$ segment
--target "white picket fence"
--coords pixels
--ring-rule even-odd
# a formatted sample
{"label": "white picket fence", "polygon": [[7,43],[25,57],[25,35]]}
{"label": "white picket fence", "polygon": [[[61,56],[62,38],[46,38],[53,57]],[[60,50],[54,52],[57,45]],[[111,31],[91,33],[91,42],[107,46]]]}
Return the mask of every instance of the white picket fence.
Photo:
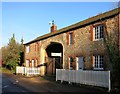
{"label": "white picket fence", "polygon": [[17,66],[16,69],[16,74],[29,75],[40,75],[40,68],[36,68],[32,67],[34,68],[27,67],[23,67]]}
{"label": "white picket fence", "polygon": [[110,71],[90,71],[84,70],[86,71],[78,70],[70,70],[60,69],[56,69],[56,81],[59,80],[61,80],[61,82],[66,81],[70,83],[77,83],[90,85],[104,87],[109,89],[109,91],[111,90],[110,75]]}

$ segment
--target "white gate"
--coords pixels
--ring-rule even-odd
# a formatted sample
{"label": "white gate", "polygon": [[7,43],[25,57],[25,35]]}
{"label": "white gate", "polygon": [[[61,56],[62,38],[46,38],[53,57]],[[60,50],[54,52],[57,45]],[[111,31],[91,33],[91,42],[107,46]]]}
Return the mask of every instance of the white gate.
{"label": "white gate", "polygon": [[36,68],[32,67],[34,68],[25,68],[25,74],[28,75],[39,75],[40,73],[40,68]]}
{"label": "white gate", "polygon": [[40,68],[38,68],[40,67],[36,68],[32,67],[34,68],[27,67],[23,67],[17,66],[16,69],[16,74],[29,75],[40,75]]}

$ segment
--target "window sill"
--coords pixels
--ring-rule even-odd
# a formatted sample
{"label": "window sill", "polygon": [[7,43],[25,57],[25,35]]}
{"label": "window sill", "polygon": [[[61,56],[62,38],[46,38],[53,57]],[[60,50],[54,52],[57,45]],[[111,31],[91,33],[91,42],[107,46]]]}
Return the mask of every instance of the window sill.
{"label": "window sill", "polygon": [[99,39],[95,39],[92,41],[103,41],[105,39],[103,38]]}
{"label": "window sill", "polygon": [[95,68],[92,70],[97,70],[97,71],[101,70],[105,70],[102,68]]}

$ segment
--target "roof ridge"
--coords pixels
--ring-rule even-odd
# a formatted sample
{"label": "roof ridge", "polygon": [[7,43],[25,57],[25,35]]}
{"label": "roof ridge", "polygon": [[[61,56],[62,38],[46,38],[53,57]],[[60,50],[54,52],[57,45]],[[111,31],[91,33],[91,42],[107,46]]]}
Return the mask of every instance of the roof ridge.
{"label": "roof ridge", "polygon": [[71,25],[60,29],[55,31],[56,32],[52,32],[51,34],[51,32],[38,37],[31,41],[25,44],[24,45],[32,43],[46,38],[57,35],[58,34],[66,32],[71,30],[72,29],[78,28],[78,27],[86,25],[99,20],[102,19],[115,15],[119,13],[120,13],[120,8],[117,8],[112,10],[96,15],[91,17],[84,20]]}

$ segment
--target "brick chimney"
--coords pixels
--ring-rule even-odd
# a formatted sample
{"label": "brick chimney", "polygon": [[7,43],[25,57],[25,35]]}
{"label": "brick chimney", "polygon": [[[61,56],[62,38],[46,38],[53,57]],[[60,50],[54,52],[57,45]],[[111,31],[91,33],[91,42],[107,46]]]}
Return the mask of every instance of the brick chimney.
{"label": "brick chimney", "polygon": [[53,19],[51,29],[51,33],[56,31],[57,30],[57,26],[54,24],[54,20]]}

